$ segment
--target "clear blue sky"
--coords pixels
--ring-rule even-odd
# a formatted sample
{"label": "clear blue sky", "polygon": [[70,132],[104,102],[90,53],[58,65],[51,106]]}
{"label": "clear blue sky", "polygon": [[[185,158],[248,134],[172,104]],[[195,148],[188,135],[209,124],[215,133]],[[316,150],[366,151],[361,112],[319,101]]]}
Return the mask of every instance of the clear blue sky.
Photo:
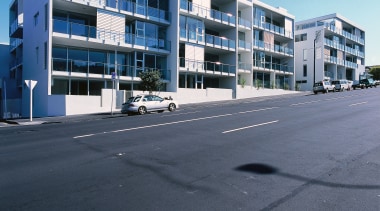
{"label": "clear blue sky", "polygon": [[[359,0],[361,1],[354,0],[260,0],[269,5],[276,7],[280,6],[288,10],[289,13],[295,16],[297,22],[298,21],[326,15],[334,13],[338,13],[355,23],[365,30],[366,34],[366,66],[376,65],[380,65],[380,26],[379,22],[380,20],[379,16],[380,0]],[[9,16],[8,11],[11,0],[0,0],[0,43],[9,43],[8,32],[8,28]]]}

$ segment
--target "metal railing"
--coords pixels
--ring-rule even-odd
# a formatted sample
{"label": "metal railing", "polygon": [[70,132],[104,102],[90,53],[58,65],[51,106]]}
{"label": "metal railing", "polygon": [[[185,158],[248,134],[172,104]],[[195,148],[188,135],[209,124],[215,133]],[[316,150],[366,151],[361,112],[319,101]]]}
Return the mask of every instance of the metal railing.
{"label": "metal railing", "polygon": [[[132,0],[82,0],[84,5],[90,5],[103,7],[107,7],[117,9],[121,11],[125,11],[134,14],[142,15],[150,19],[151,20],[157,19],[161,20],[170,21],[170,12],[168,11],[163,10],[145,5],[141,5],[131,1]],[[72,1],[70,0],[65,0],[68,1]]]}
{"label": "metal railing", "polygon": [[220,63],[222,62],[206,61],[202,61],[198,60],[188,59],[181,57],[179,59],[179,66],[183,68],[185,68],[189,71],[194,71],[204,73],[208,73],[208,71],[214,72],[212,73],[215,74],[220,74],[225,73],[232,74],[236,74],[236,67],[235,65]]}
{"label": "metal railing", "polygon": [[254,19],[254,23],[253,23],[255,27],[257,27],[262,28],[266,30],[289,38],[293,38],[293,31],[285,30],[285,28],[269,23],[263,22],[262,21],[258,19]]}
{"label": "metal railing", "polygon": [[268,51],[272,51],[283,54],[286,54],[290,56],[294,55],[294,50],[290,48],[278,45],[275,45],[258,40],[254,40],[254,47],[261,48]]}
{"label": "metal railing", "polygon": [[139,77],[139,72],[146,71],[159,71],[163,80],[171,80],[171,75],[170,70],[155,68],[142,67],[138,67],[127,65],[118,65],[107,63],[88,61],[70,59],[56,58],[52,58],[52,71],[59,71],[73,73],[73,72],[78,73],[105,75],[111,76],[113,72],[118,73],[115,75],[120,76],[135,77]]}
{"label": "metal railing", "polygon": [[66,21],[58,20],[54,19],[53,22],[53,32],[67,34],[71,36],[80,36],[88,38],[91,38],[99,40],[106,40],[128,44],[135,45],[143,46],[149,48],[153,48],[165,50],[170,51],[171,49],[171,42],[167,40],[148,37],[140,37],[136,35],[130,33],[126,33],[108,30],[103,29],[92,26],[80,24],[75,23]]}
{"label": "metal railing", "polygon": [[337,27],[329,23],[324,23],[324,27],[329,30],[333,32],[343,36],[351,40],[359,43],[364,45],[364,39],[351,33]]}
{"label": "metal railing", "polygon": [[269,62],[264,62],[260,60],[253,60],[253,66],[257,68],[262,69],[274,71],[281,71],[289,73],[294,73],[294,69],[293,66],[286,65]]}
{"label": "metal railing", "polygon": [[234,26],[236,25],[236,17],[233,15],[229,13],[222,12],[218,10],[212,9],[207,8],[203,6],[195,4],[186,0],[181,0],[180,3],[180,9],[187,11],[187,12],[198,16],[199,17],[204,18],[211,19],[218,22],[229,25]]}

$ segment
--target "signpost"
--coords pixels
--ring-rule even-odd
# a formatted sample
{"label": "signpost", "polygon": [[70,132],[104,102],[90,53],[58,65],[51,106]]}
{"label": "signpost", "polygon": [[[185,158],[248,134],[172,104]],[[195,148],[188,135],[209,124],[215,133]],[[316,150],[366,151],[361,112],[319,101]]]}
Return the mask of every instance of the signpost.
{"label": "signpost", "polygon": [[115,72],[112,72],[112,92],[111,96],[112,94],[111,99],[111,115],[113,115],[113,96],[114,84],[116,77]]}
{"label": "signpost", "polygon": [[25,83],[28,87],[30,91],[30,121],[32,121],[33,114],[32,116],[33,107],[32,105],[33,101],[32,97],[33,93],[32,91],[37,83],[37,81],[31,80],[25,80]]}

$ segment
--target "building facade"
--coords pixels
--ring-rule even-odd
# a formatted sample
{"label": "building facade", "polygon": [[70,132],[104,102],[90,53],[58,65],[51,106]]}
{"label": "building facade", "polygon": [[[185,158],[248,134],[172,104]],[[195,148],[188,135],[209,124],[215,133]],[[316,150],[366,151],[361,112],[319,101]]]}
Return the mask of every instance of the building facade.
{"label": "building facade", "polygon": [[365,73],[365,31],[358,25],[338,14],[328,15],[312,19],[296,22],[295,39],[295,46],[297,53],[295,58],[296,64],[296,79],[297,87],[301,90],[312,90],[313,84],[317,81],[342,79],[353,80],[358,80],[360,76]]}
{"label": "building facade", "polygon": [[[255,0],[73,0],[41,0],[35,1],[13,0],[10,5],[9,33],[10,37],[10,74],[17,84],[17,90],[21,99],[21,116],[29,116],[29,90],[23,80],[34,80],[38,82],[34,89],[33,103],[35,116],[54,116],[108,111],[110,98],[116,97],[115,109],[125,100],[126,96],[141,93],[139,72],[157,70],[161,73],[164,84],[160,91],[172,95],[181,103],[189,103],[206,101],[252,97],[287,90],[294,90],[294,17],[281,8],[275,8]],[[263,92],[267,89],[273,92]]]}

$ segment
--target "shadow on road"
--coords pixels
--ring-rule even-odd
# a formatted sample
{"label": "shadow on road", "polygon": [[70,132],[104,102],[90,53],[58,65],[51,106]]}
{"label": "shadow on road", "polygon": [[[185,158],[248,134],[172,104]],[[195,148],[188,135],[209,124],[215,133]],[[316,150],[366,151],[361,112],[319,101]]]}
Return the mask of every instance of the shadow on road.
{"label": "shadow on road", "polygon": [[287,178],[300,181],[305,182],[310,185],[317,185],[337,188],[356,189],[380,189],[380,185],[366,185],[368,184],[358,185],[349,184],[337,183],[329,182],[316,179],[309,178],[297,175],[287,173],[279,171],[278,169],[269,165],[257,163],[250,163],[252,164],[247,164],[239,166],[240,167],[235,168],[235,170],[252,173],[266,175],[276,175]]}

